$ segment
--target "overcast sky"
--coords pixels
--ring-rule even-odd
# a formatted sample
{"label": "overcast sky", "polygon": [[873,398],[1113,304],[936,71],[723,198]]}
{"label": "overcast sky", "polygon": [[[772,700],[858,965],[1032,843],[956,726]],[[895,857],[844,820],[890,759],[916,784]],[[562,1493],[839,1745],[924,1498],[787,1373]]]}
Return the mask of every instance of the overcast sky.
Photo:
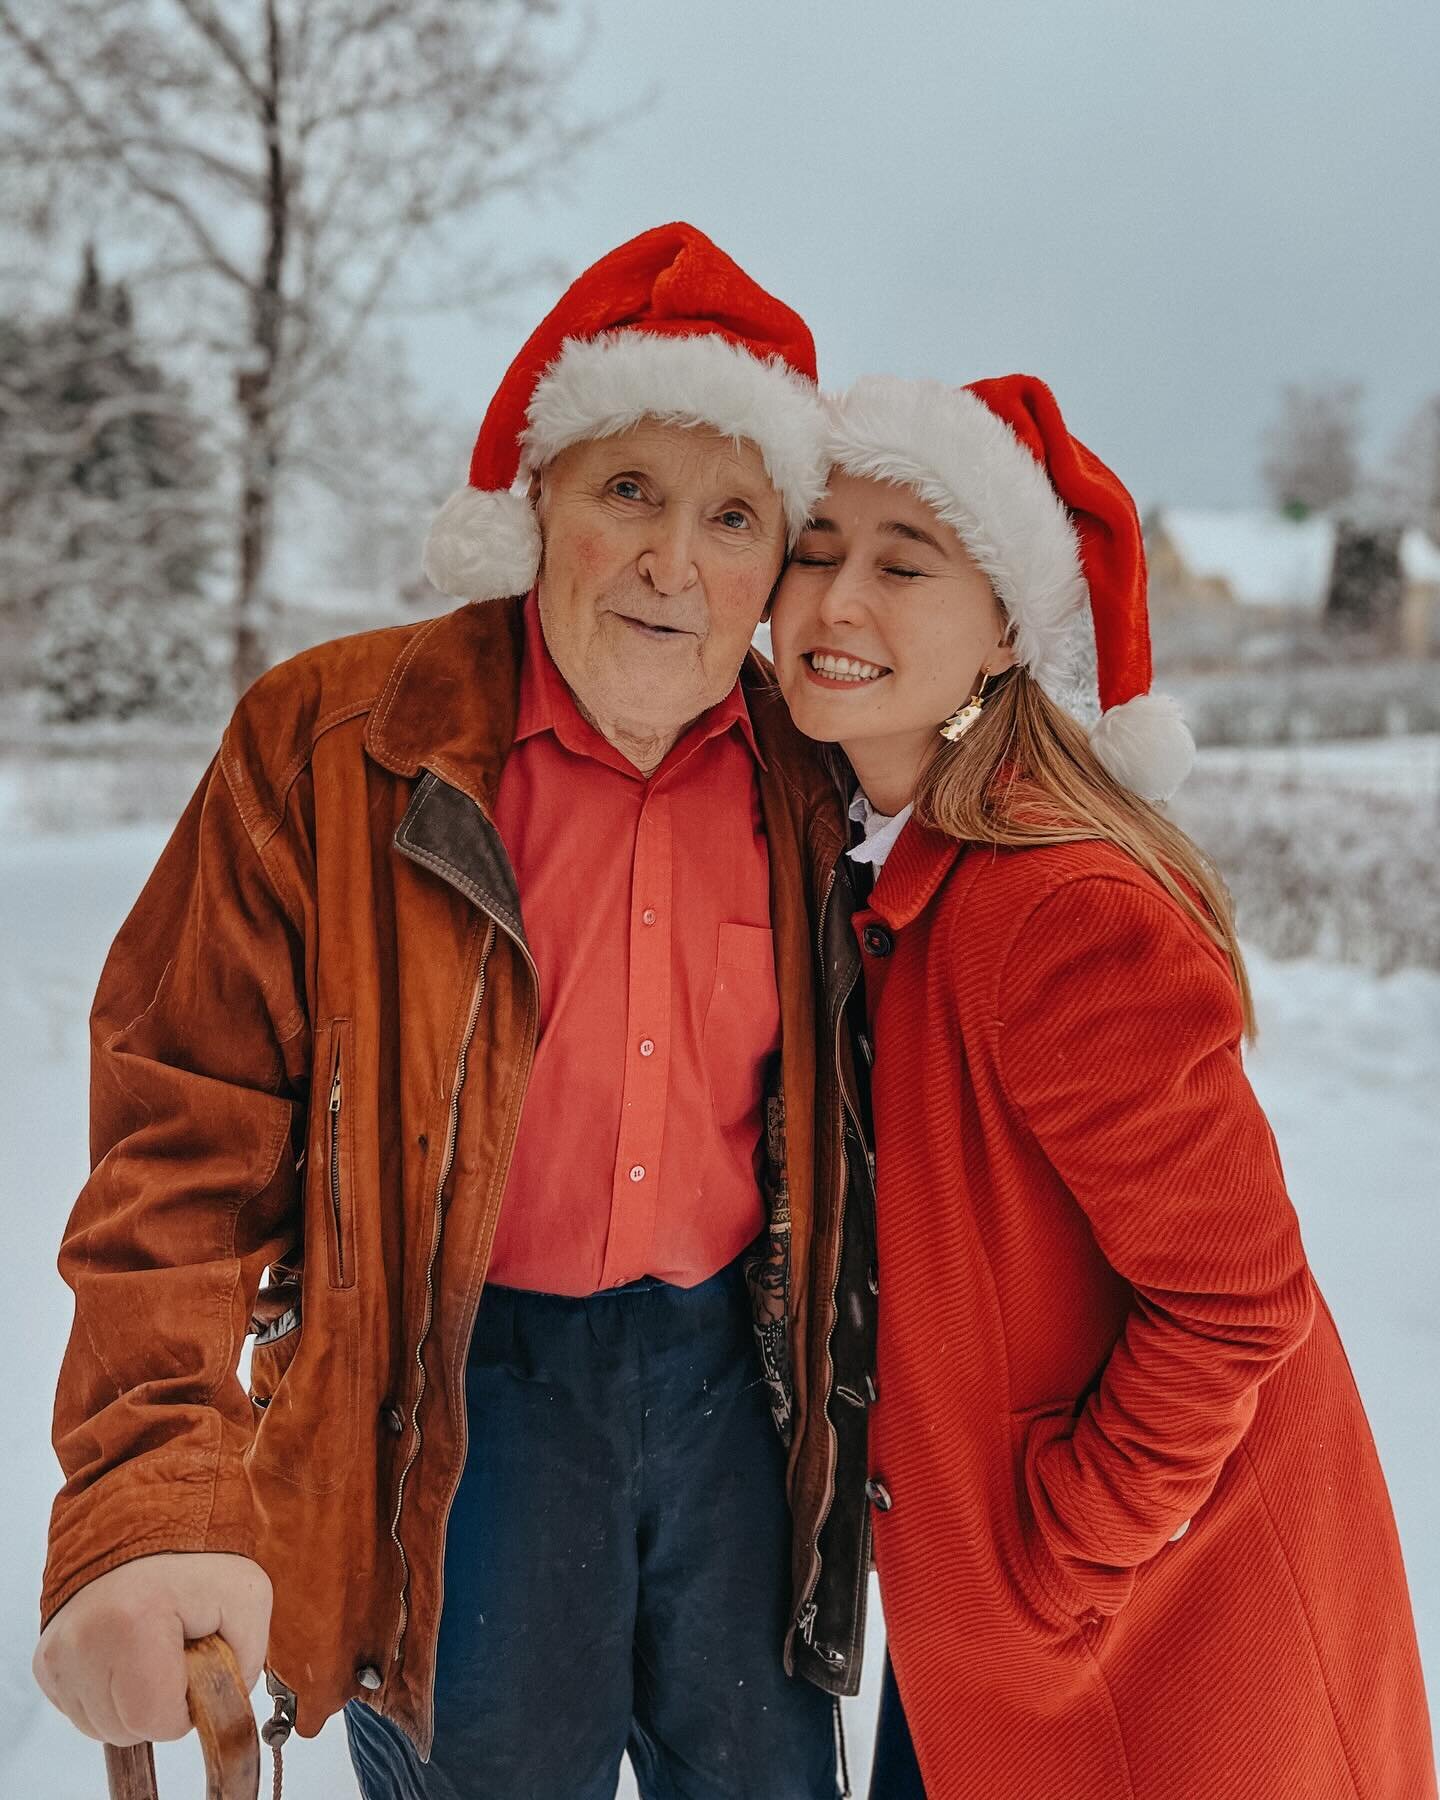
{"label": "overcast sky", "polygon": [[[876,368],[959,381],[1026,368],[1053,384],[1072,427],[1123,474],[1142,503],[1234,504],[1258,498],[1259,437],[1282,381],[1351,377],[1363,383],[1372,452],[1384,454],[1423,395],[1440,390],[1440,7],[1435,0],[1204,0],[995,0],[983,9],[948,0],[726,0],[598,0],[594,46],[573,89],[577,108],[598,114],[647,93],[649,100],[567,176],[562,190],[489,217],[516,255],[555,254],[572,273],[635,232],[675,217],[695,223],[811,323],[827,386]],[[426,393],[456,419],[455,469],[502,371],[554,294],[532,290],[501,318],[427,320],[407,333]]]}

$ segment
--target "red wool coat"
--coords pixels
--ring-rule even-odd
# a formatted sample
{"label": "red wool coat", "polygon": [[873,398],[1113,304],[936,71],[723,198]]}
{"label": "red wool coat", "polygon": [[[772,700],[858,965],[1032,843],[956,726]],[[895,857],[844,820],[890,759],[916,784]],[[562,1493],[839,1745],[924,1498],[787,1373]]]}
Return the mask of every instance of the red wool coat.
{"label": "red wool coat", "polygon": [[1161,888],[1116,849],[1097,843],[1007,851],[965,846],[910,825],[892,853],[858,920],[875,1043],[880,1333],[871,1438],[875,1547],[893,1662],[930,1800],[1435,1800],[1436,1779],[1419,1661],[1396,1528],[1372,1440],[1340,1340],[1309,1272],[1270,1130],[1241,1070],[1239,1000],[1225,959]]}

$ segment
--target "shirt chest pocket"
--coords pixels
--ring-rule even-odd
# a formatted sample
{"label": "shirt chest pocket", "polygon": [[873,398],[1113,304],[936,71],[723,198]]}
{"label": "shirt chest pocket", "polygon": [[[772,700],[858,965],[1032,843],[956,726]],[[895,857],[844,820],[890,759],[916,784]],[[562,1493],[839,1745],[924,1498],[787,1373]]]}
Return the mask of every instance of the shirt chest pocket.
{"label": "shirt chest pocket", "polygon": [[703,1055],[717,1123],[723,1134],[743,1134],[752,1147],[759,1128],[763,1066],[779,1042],[780,1013],[774,961],[773,932],[766,927],[721,922],[718,929],[716,967],[703,1029]]}

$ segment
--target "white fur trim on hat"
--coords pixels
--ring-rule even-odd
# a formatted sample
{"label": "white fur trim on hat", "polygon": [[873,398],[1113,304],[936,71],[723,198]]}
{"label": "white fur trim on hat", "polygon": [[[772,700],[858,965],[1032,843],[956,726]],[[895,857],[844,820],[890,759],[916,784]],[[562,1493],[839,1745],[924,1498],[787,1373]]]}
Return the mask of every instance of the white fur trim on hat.
{"label": "white fur trim on hat", "polygon": [[911,489],[957,532],[972,558],[988,577],[1014,629],[1018,657],[1046,693],[1070,711],[1094,710],[1093,671],[1087,679],[1086,656],[1093,657],[1093,632],[1078,539],[1068,513],[1045,472],[1008,426],[974,394],[936,382],[877,376],[860,378],[845,394],[828,399],[831,462],[852,475],[891,482]]}
{"label": "white fur trim on hat", "polygon": [[626,329],[587,340],[569,339],[536,386],[521,443],[521,475],[537,470],[571,444],[616,435],[646,418],[695,427],[708,427],[756,445],[783,503],[789,537],[793,541],[824,489],[826,472],[824,417],[815,388],[778,357],[763,361],[715,333],[679,337]]}
{"label": "white fur trim on hat", "polygon": [[536,579],[541,558],[541,537],[534,511],[525,492],[484,492],[468,486],[454,492],[443,504],[430,527],[422,558],[423,573],[440,592],[458,599],[488,599],[527,594]]}
{"label": "white fur trim on hat", "polygon": [[1152,803],[1168,800],[1189,775],[1197,754],[1193,738],[1182,716],[1178,701],[1171,696],[1152,692],[1135,697],[1106,711],[1090,732],[1090,742],[1098,759],[1114,779]]}

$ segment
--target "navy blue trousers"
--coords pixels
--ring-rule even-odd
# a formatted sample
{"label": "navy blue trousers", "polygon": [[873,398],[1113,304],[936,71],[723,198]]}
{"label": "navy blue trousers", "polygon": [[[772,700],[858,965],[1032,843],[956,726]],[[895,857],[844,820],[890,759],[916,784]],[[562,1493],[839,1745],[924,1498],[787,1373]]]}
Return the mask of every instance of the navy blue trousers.
{"label": "navy blue trousers", "polygon": [[926,1800],[925,1790],[892,1666],[887,1656],[884,1673],[870,1789],[871,1800]]}
{"label": "navy blue trousers", "polygon": [[790,1586],[790,1530],[783,1485],[784,1457],[759,1376],[744,1278],[737,1264],[689,1291],[650,1280],[581,1300],[495,1288],[484,1291],[467,1370],[469,1453],[448,1526],[432,1759],[423,1765],[401,1733],[360,1702],[345,1709],[351,1754],[364,1800],[613,1800],[622,1754],[628,1749],[644,1800],[832,1800],[836,1792],[833,1704],[819,1689],[784,1674],[781,1658]]}

